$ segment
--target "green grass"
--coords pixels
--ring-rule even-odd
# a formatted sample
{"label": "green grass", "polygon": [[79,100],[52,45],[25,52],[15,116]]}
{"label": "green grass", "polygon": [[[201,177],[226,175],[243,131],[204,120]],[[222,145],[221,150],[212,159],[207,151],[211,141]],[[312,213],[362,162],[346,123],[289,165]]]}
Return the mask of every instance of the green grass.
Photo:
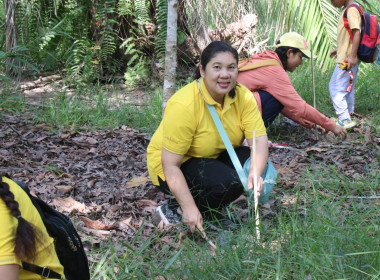
{"label": "green grass", "polygon": [[161,98],[162,94],[159,89],[148,89],[145,93],[151,96],[149,103],[140,107],[121,102],[123,97],[121,94],[116,94],[116,100],[111,100],[102,88],[97,86],[88,86],[88,88],[79,90],[74,96],[64,91],[59,93],[51,99],[45,101],[39,106],[28,105],[24,96],[20,93],[15,93],[8,89],[3,89],[0,93],[0,107],[5,112],[16,114],[28,114],[34,123],[47,123],[51,124],[53,128],[63,128],[75,130],[111,129],[125,125],[129,127],[137,128],[149,134],[153,134],[158,125],[161,118]]}
{"label": "green grass", "polygon": [[[0,91],[0,106],[1,110],[0,113],[3,111],[6,111],[12,114],[17,114],[15,115],[22,113],[22,112],[26,106],[24,100],[22,96],[18,94],[14,94],[14,93],[10,91],[9,86],[8,88],[6,83],[5,85]],[[1,113],[0,116],[1,118]]]}
{"label": "green grass", "polygon": [[[100,250],[99,255],[100,260],[93,268],[92,279],[267,279],[380,279],[380,253],[379,242],[380,238],[378,206],[373,199],[354,199],[349,197],[353,192],[357,197],[357,182],[353,181],[346,183],[341,181],[332,167],[322,172],[307,172],[304,180],[298,183],[294,195],[298,197],[297,202],[289,206],[280,206],[272,219],[261,219],[261,243],[255,240],[255,225],[251,222],[241,227],[233,234],[227,236],[222,244],[217,243],[219,234],[209,232],[209,238],[218,244],[218,248],[213,254],[206,244],[186,238],[179,246],[166,244],[161,241],[162,234],[152,235],[145,241],[139,232],[131,243],[121,245],[117,251],[114,247]],[[379,190],[379,174],[374,177],[366,179],[359,195],[367,196]],[[330,197],[320,194],[319,190],[332,194]]]}

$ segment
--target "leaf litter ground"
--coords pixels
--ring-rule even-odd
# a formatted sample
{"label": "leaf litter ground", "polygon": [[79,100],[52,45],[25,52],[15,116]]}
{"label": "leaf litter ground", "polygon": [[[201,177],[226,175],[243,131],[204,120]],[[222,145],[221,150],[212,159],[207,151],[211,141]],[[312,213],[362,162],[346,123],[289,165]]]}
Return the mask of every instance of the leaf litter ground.
{"label": "leaf litter ground", "polygon": [[[148,135],[126,126],[111,130],[80,132],[53,129],[49,124],[33,125],[30,120],[4,114],[0,120],[0,172],[6,172],[16,180],[26,182],[33,193],[61,211],[71,216],[86,245],[95,247],[106,244],[110,238],[115,244],[119,242],[130,242],[141,228],[142,237],[147,238],[153,234],[164,233],[161,242],[175,246],[178,236],[175,229],[153,224],[151,215],[155,208],[167,198],[152,185],[146,168],[146,149],[150,139]],[[274,193],[268,203],[263,204],[260,209],[262,222],[270,224],[273,217],[285,207],[289,207],[296,202],[297,183],[304,177],[311,163],[318,172],[329,172],[328,166],[334,166],[338,173],[343,174],[348,178],[358,180],[376,175],[379,163],[377,157],[380,144],[380,135],[373,129],[362,124],[350,131],[347,141],[342,141],[329,134],[325,137],[320,134],[318,142],[313,132],[283,120],[273,134],[285,135],[281,141],[285,141],[287,145],[283,146],[275,143],[270,148],[270,157],[280,174]],[[243,196],[234,203],[234,208],[241,217],[247,219],[247,200]],[[376,187],[376,194],[366,194],[364,189],[364,194],[374,196],[380,205],[380,190]],[[320,188],[319,192],[326,196],[338,195]],[[354,189],[351,195],[356,195]],[[358,195],[363,195],[363,190]]]}

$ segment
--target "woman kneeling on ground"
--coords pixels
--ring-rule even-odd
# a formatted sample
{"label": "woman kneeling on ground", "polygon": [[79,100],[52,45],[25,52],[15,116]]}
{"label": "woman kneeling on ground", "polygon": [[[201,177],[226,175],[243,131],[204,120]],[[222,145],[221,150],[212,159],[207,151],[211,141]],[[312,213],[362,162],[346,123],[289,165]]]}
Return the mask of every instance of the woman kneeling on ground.
{"label": "woman kneeling on ground", "polygon": [[[49,235],[39,213],[26,193],[18,184],[4,176],[0,176],[0,218],[1,222],[0,231],[0,278],[8,280],[27,279],[61,279],[56,277],[45,277],[29,271],[25,269],[28,265],[37,265],[44,268],[44,275],[47,276],[50,269],[56,273],[63,277],[64,273],[64,269],[59,260],[55,250],[54,241]],[[50,272],[50,276],[54,274]]]}
{"label": "woman kneeling on ground", "polygon": [[[239,73],[237,81],[245,86],[253,92],[266,127],[271,124],[280,112],[288,118],[300,124],[306,128],[310,129],[316,125],[327,131],[331,131],[337,136],[346,137],[347,133],[345,129],[334,121],[330,119],[308,104],[297,92],[294,88],[286,71],[293,72],[298,66],[302,64],[302,59],[311,57],[311,53],[304,38],[297,33],[293,32],[283,34],[277,43],[277,47],[274,52],[267,50],[262,53],[258,53],[252,56],[247,62],[239,65]],[[269,64],[253,69],[248,70],[252,64],[270,62]]]}
{"label": "woman kneeling on ground", "polygon": [[[251,92],[243,86],[237,84],[238,66],[238,52],[225,42],[215,41],[208,45],[202,53],[199,68],[195,76],[195,80],[178,91],[169,99],[162,121],[153,136],[147,150],[147,161],[149,173],[153,183],[163,192],[174,195],[176,199],[171,199],[165,204],[158,207],[156,212],[165,224],[178,223],[181,215],[183,223],[192,229],[197,228],[203,232],[203,215],[223,207],[235,200],[243,193],[243,187],[231,161],[221,138],[208,109],[206,103],[214,106],[242,165],[250,158],[250,148],[241,146],[243,139],[247,139],[250,147],[253,143],[253,131],[256,130],[256,155],[258,182],[258,195],[262,190],[262,175],[268,161],[268,152],[266,130],[256,103]],[[253,159],[250,165],[248,179],[248,188],[252,189],[254,184]]]}

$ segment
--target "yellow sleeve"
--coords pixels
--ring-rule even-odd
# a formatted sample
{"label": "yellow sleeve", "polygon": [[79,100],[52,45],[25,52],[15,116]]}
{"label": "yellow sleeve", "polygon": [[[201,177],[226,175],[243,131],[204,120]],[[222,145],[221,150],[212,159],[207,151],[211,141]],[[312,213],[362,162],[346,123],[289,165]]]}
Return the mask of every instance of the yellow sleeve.
{"label": "yellow sleeve", "polygon": [[351,30],[354,29],[358,29],[360,32],[361,28],[361,16],[359,12],[355,7],[352,7],[348,9],[347,14],[347,19]]}
{"label": "yellow sleeve", "polygon": [[196,121],[193,115],[187,107],[186,109],[183,104],[169,101],[166,108],[163,120],[163,135],[162,146],[167,150],[173,153],[181,155],[185,155],[188,151],[191,145],[193,137],[195,133],[196,127]]}

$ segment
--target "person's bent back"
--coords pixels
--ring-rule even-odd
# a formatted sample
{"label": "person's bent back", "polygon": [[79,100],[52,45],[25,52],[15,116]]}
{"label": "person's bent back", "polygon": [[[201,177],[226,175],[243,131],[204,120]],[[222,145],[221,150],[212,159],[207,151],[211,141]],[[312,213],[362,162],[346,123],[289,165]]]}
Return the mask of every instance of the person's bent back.
{"label": "person's bent back", "polygon": [[300,35],[294,32],[283,34],[277,44],[275,51],[266,51],[253,55],[246,64],[253,64],[264,61],[274,61],[268,65],[245,71],[239,71],[237,81],[245,86],[254,94],[266,126],[271,124],[280,112],[285,116],[298,123],[306,128],[310,129],[316,125],[328,131],[332,131],[337,136],[346,136],[346,130],[308,104],[297,92],[293,86],[289,76],[286,71],[293,72],[302,62],[303,58],[309,58],[311,54],[307,46],[306,40]]}

